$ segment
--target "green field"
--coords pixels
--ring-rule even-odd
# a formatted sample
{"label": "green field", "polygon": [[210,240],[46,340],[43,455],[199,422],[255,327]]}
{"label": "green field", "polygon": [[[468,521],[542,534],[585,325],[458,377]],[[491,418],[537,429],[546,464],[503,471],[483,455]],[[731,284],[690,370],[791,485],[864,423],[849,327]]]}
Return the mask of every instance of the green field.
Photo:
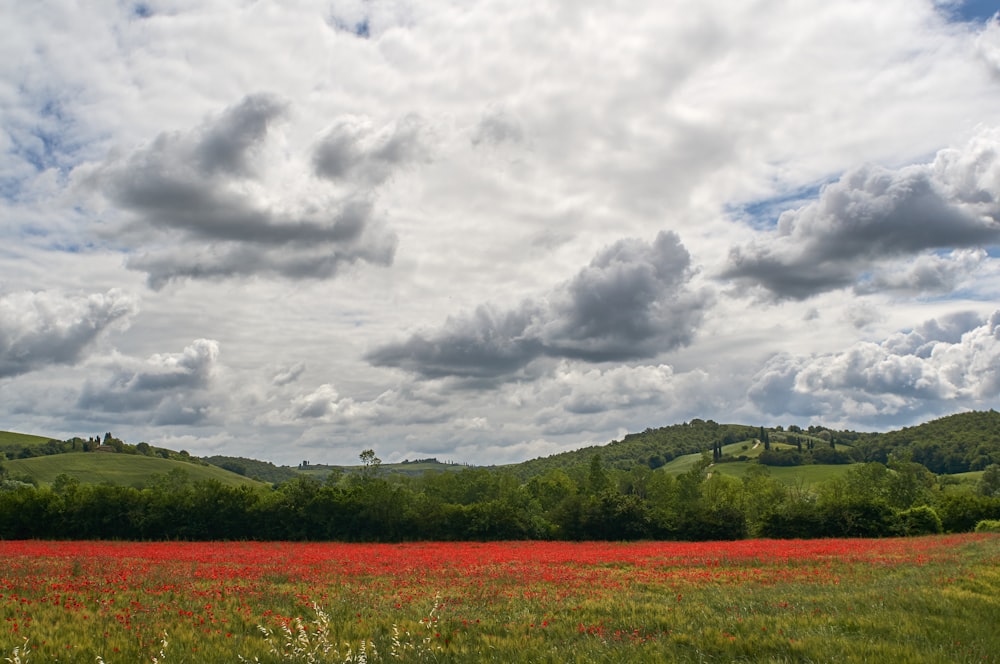
{"label": "green field", "polygon": [[226,485],[259,484],[247,478],[214,466],[192,464],[163,458],[134,455],[92,452],[78,452],[5,461],[4,466],[12,476],[28,476],[41,485],[51,484],[59,474],[67,474],[83,483],[96,484],[107,483],[122,486],[147,486],[159,475],[163,475],[175,470],[186,472],[190,481],[217,480]]}
{"label": "green field", "polygon": [[0,431],[0,448],[17,445],[20,446],[28,446],[41,445],[47,443],[50,439],[49,437],[6,431]]}
{"label": "green field", "polygon": [[[800,485],[809,486],[844,476],[854,464],[825,465],[809,464],[798,466],[766,466],[770,476],[790,486]],[[716,463],[709,467],[708,472],[740,478],[744,476],[750,468],[761,467],[754,461],[734,461],[732,462]],[[704,454],[690,454],[676,458],[662,467],[662,471],[674,474],[681,474],[694,468],[703,458]],[[723,446],[723,453],[735,457],[744,456],[754,460],[763,450],[763,446],[753,447],[753,443],[744,442]],[[774,449],[794,449],[794,446],[771,443]]]}
{"label": "green field", "polygon": [[[843,464],[841,465],[808,465],[784,467],[772,466],[765,466],[770,476],[787,485],[792,486],[797,485],[810,486],[836,478],[845,476],[855,464]],[[751,462],[732,462],[716,464],[710,468],[711,472],[742,478],[751,467],[760,468],[758,464]]]}

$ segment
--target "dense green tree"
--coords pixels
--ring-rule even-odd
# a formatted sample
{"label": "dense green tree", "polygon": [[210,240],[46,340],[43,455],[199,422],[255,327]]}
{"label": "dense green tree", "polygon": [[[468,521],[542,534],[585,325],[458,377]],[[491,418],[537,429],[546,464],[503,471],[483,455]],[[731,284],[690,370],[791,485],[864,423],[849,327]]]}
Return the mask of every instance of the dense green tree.
{"label": "dense green tree", "polygon": [[1000,464],[995,463],[986,467],[977,485],[977,490],[981,495],[988,496],[1000,496]]}
{"label": "dense green tree", "polygon": [[899,526],[899,534],[906,536],[915,536],[943,533],[943,524],[936,511],[928,505],[919,505],[900,512],[898,516]]}
{"label": "dense green tree", "polygon": [[746,520],[748,532],[753,536],[760,535],[766,521],[770,515],[782,509],[788,498],[788,494],[783,484],[772,478],[766,466],[754,464],[748,467],[747,473],[743,476],[742,505],[742,511]]}
{"label": "dense green tree", "polygon": [[610,480],[608,475],[604,468],[600,454],[596,454],[591,457],[587,481],[587,490],[592,495],[597,495],[609,488],[610,484]]}

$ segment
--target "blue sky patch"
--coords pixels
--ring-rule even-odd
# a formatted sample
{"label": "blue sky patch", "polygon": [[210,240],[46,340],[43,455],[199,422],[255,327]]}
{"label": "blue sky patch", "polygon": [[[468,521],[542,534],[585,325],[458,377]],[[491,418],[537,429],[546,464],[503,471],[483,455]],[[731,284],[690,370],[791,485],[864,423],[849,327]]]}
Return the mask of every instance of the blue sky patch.
{"label": "blue sky patch", "polygon": [[957,20],[965,22],[975,22],[979,23],[987,21],[993,17],[1000,9],[996,0],[965,0],[965,1],[952,7],[948,7],[947,10]]}
{"label": "blue sky patch", "polygon": [[736,205],[729,208],[729,212],[755,228],[764,229],[774,226],[783,212],[799,208],[808,203],[817,199],[822,188],[828,182],[821,182],[799,188],[771,197],[740,206]]}

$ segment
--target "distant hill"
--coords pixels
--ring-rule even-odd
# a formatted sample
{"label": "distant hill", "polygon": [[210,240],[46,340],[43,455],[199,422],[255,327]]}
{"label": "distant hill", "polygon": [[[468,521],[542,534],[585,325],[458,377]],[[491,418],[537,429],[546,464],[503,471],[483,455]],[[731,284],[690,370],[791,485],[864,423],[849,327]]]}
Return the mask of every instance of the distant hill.
{"label": "distant hill", "polygon": [[[828,446],[833,443],[842,458],[840,463],[874,461],[885,463],[894,455],[908,456],[937,474],[955,474],[982,470],[992,463],[1000,463],[1000,413],[992,410],[955,414],[912,427],[886,433],[861,433],[847,430],[837,431],[814,427],[807,429],[774,427],[765,429],[775,448],[790,450],[799,444],[815,446],[813,454],[830,453]],[[595,455],[599,455],[605,467],[626,470],[639,465],[675,472],[686,464],[692,464],[717,443],[722,443],[726,454],[733,456],[746,455],[751,459],[761,453],[745,443],[755,441],[762,433],[759,427],[737,424],[719,424],[713,421],[696,419],[686,423],[646,430],[603,445],[596,445],[503,467],[523,480],[556,469],[581,472]],[[841,471],[831,469],[827,472],[818,470],[804,471],[805,475],[820,479],[827,474],[837,474]],[[736,471],[740,466],[721,464],[720,472]],[[795,475],[798,471],[782,470],[781,475]],[[685,458],[679,465],[673,460]]]}
{"label": "distant hill", "polygon": [[202,460],[214,466],[237,474],[246,477],[274,484],[279,484],[300,477],[301,473],[294,469],[286,466],[277,466],[273,463],[250,458],[218,455],[203,457]]}
{"label": "distant hill", "polygon": [[[792,453],[806,445],[818,460],[821,451],[830,456],[832,442],[842,459],[825,468],[808,465],[780,468],[771,466],[775,474],[794,482],[800,477],[808,483],[845,472],[847,462],[879,461],[885,463],[893,456],[908,456],[937,474],[953,474],[980,471],[992,463],[1000,463],[1000,413],[992,410],[957,414],[888,433],[861,433],[812,427],[766,428],[743,424],[724,424],[700,419],[626,435],[623,439],[495,468],[503,470],[524,481],[558,468],[581,480],[595,455],[599,455],[604,468],[626,470],[639,466],[681,473],[719,444],[730,463],[718,463],[717,472],[740,476],[763,450],[753,445],[765,432],[775,450]],[[97,445],[98,439],[59,441],[42,436],[0,431],[0,453],[9,459],[3,463],[10,475],[22,474],[46,484],[62,471],[85,482],[107,482],[137,486],[148,484],[153,476],[181,467],[193,480],[213,478],[227,484],[257,481],[278,484],[306,475],[322,479],[332,471],[350,474],[361,466],[306,465],[298,467],[278,466],[270,462],[231,456],[192,457],[185,453],[142,444],[130,445],[107,435],[116,453],[108,454],[106,441],[101,441],[102,452],[79,452]],[[385,475],[418,475],[430,472],[458,472],[469,466],[428,459],[381,465]]]}
{"label": "distant hill", "polygon": [[858,441],[858,448],[863,451],[865,460],[886,462],[892,454],[910,454],[913,461],[920,463],[936,474],[951,474],[982,470],[992,463],[1000,463],[1000,414],[996,410],[967,412],[944,417],[919,425],[881,434],[869,435]]}
{"label": "distant hill", "polygon": [[[406,460],[394,463],[380,463],[379,468],[382,475],[420,476],[429,472],[457,472],[473,466],[462,464],[440,462],[435,457],[415,460]],[[319,478],[326,478],[331,472],[349,474],[360,471],[363,466],[359,465],[341,465],[308,464],[297,466],[297,473]]]}
{"label": "distant hill", "polygon": [[29,434],[6,431],[0,431],[0,454],[4,454],[9,458],[16,458],[24,448],[38,448],[44,446],[52,439],[48,437]]}
{"label": "distant hill", "polygon": [[159,475],[165,475],[175,470],[183,471],[192,482],[204,480],[216,480],[225,485],[254,484],[253,480],[214,466],[197,464],[151,456],[97,452],[73,452],[67,453],[4,461],[4,467],[12,477],[29,477],[38,484],[51,484],[59,474],[65,474],[78,480],[82,483],[95,484],[107,483],[122,486],[149,486]]}
{"label": "distant hill", "polygon": [[591,446],[501,467],[524,479],[556,469],[566,470],[570,468],[587,466],[595,454],[600,455],[604,467],[627,470],[637,465],[645,465],[653,469],[658,468],[678,457],[711,450],[713,443],[725,441],[726,444],[752,439],[759,431],[758,427],[735,424],[720,424],[710,420],[695,419],[690,422],[653,429],[649,428],[640,433],[628,434],[620,441],[613,441],[605,445]]}

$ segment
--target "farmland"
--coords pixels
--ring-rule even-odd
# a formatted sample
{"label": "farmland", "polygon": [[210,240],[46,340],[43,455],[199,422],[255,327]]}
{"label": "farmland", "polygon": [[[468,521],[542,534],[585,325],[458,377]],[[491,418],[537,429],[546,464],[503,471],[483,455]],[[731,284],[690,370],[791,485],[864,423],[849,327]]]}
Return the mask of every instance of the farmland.
{"label": "farmland", "polygon": [[829,661],[996,662],[999,649],[1000,537],[986,533],[897,539],[753,540],[719,543],[575,543],[533,542],[362,544],[308,543],[153,543],[0,541],[0,575],[0,658],[23,661],[96,662],[380,661],[495,662]]}

